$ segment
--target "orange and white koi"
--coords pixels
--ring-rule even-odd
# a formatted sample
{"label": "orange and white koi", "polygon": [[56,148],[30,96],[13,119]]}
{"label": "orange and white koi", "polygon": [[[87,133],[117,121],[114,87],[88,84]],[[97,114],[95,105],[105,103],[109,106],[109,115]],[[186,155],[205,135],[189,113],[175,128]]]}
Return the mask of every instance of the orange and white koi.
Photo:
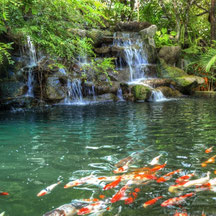
{"label": "orange and white koi", "polygon": [[190,193],[177,197],[171,198],[165,201],[161,204],[162,207],[166,207],[174,205],[178,205],[180,204],[187,198],[195,195],[195,193]]}
{"label": "orange and white koi", "polygon": [[188,216],[187,212],[178,212],[176,211],[174,215],[175,216]]}
{"label": "orange and white koi", "polygon": [[121,181],[122,177],[120,176],[117,180],[106,185],[103,189],[104,190],[108,190],[114,188],[118,185],[119,185],[119,184]]}
{"label": "orange and white koi", "polygon": [[114,194],[110,202],[113,203],[118,202],[116,201],[122,200],[125,196],[126,189],[127,191],[129,189],[129,185],[133,182],[129,181],[126,185],[121,188],[116,194]]}
{"label": "orange and white koi", "polygon": [[156,203],[159,199],[163,198],[163,196],[158,196],[160,197],[157,197],[144,203],[143,206],[145,208]]}
{"label": "orange and white koi", "polygon": [[211,147],[205,150],[205,154],[206,152],[207,154],[212,152],[214,150],[212,150],[214,146]]}
{"label": "orange and white koi", "polygon": [[182,185],[186,184],[188,181],[185,181],[181,182],[175,185],[171,185],[168,190],[170,193],[174,193],[178,192],[179,188],[181,190],[182,189]]}
{"label": "orange and white koi", "polygon": [[7,192],[0,192],[0,194],[1,196],[8,195],[10,194]]}
{"label": "orange and white koi", "polygon": [[152,159],[152,160],[149,164],[153,166],[154,165],[155,165],[159,164],[159,160],[162,155],[160,153],[160,155]]}
{"label": "orange and white koi", "polygon": [[94,184],[98,182],[98,178],[95,177],[91,175],[90,176],[84,177],[74,181],[68,182],[64,187],[64,188],[68,188],[78,186],[85,184],[89,184],[90,183]]}
{"label": "orange and white koi", "polygon": [[42,215],[45,216],[63,216],[61,215],[68,216],[73,216],[77,214],[77,209],[71,204],[65,204],[51,211],[44,214]]}
{"label": "orange and white koi", "polygon": [[120,167],[113,171],[114,174],[115,172],[115,174],[127,172],[129,168],[129,163],[126,163],[124,166]]}
{"label": "orange and white koi", "polygon": [[51,192],[55,187],[61,183],[62,182],[58,182],[56,183],[51,185],[40,191],[37,195],[38,197],[46,195],[50,193],[51,193]]}
{"label": "orange and white koi", "polygon": [[185,181],[189,179],[195,175],[195,173],[192,173],[184,176],[180,176],[182,177],[177,178],[175,182],[178,183],[184,182]]}
{"label": "orange and white koi", "polygon": [[104,201],[100,201],[95,203],[89,204],[89,205],[78,210],[77,211],[77,215],[83,215],[92,213],[96,213],[102,210],[102,209],[106,209],[107,207],[107,203]]}
{"label": "orange and white koi", "polygon": [[152,172],[155,172],[160,170],[164,168],[166,165],[166,163],[165,163],[161,165],[157,165],[149,170]]}
{"label": "orange and white koi", "polygon": [[207,165],[208,164],[216,162],[215,161],[216,155],[214,155],[214,156],[210,158],[206,161],[202,163],[201,164],[202,167],[206,167]]}
{"label": "orange and white koi", "polygon": [[168,173],[161,177],[156,180],[158,182],[156,183],[161,183],[169,180],[173,177],[171,176],[181,171],[181,169],[179,169],[174,171],[173,171],[169,173]]}

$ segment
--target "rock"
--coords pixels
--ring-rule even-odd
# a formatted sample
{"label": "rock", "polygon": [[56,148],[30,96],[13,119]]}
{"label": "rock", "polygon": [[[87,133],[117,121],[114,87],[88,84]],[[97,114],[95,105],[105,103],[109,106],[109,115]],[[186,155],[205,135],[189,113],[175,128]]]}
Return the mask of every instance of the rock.
{"label": "rock", "polygon": [[117,93],[119,86],[119,82],[112,82],[112,85],[111,85],[107,82],[103,82],[101,83],[100,83],[96,85],[95,84],[95,89],[96,95],[100,95],[109,93],[116,94],[117,94]]}
{"label": "rock", "polygon": [[182,95],[178,90],[171,88],[167,86],[161,86],[157,88],[156,89],[156,90],[160,90],[166,98],[181,97]]}
{"label": "rock", "polygon": [[5,82],[0,82],[0,98],[14,98],[22,95],[26,93],[27,92],[27,88],[25,83],[16,81],[3,81]]}
{"label": "rock", "polygon": [[46,87],[46,98],[47,100],[58,101],[62,100],[66,96],[63,90],[62,84],[61,83],[59,79],[60,78],[56,76],[52,76],[47,78]]}
{"label": "rock", "polygon": [[139,32],[143,40],[148,39],[148,42],[150,46],[155,47],[155,43],[154,38],[153,38],[157,30],[157,26],[156,25],[153,25],[149,26],[150,27],[144,29]]}
{"label": "rock", "polygon": [[194,88],[205,83],[205,80],[201,77],[197,76],[189,75],[184,71],[182,69],[175,67],[174,67],[167,65],[163,59],[160,59],[161,67],[162,67],[160,76],[163,78],[167,78],[175,82],[175,85],[176,89],[180,91],[184,94],[190,94],[192,93]]}
{"label": "rock", "polygon": [[150,87],[139,84],[135,85],[134,84],[131,88],[131,92],[134,97],[134,100],[137,101],[144,101],[148,100],[151,95],[151,89]]}
{"label": "rock", "polygon": [[111,93],[107,93],[107,94],[98,95],[96,98],[97,103],[98,102],[111,101],[116,101],[119,99],[116,97],[117,96]]}
{"label": "rock", "polygon": [[156,78],[154,79],[149,79],[142,81],[142,83],[150,86],[154,88],[160,87],[161,86],[165,86],[170,87],[171,85],[174,86],[175,84],[175,82],[169,79],[164,79],[166,78],[162,79],[160,78]]}
{"label": "rock", "polygon": [[159,58],[163,59],[164,60],[166,64],[170,65],[175,66],[175,65],[179,59],[179,58],[181,51],[181,47],[179,46],[165,46],[161,48],[158,54]]}
{"label": "rock", "polygon": [[128,31],[137,32],[141,31],[141,30],[149,27],[150,26],[152,25],[148,22],[142,22],[132,21],[130,22],[121,22],[117,23],[116,28],[115,26],[115,31]]}
{"label": "rock", "polygon": [[98,54],[106,54],[110,52],[110,47],[104,46],[100,47],[102,48],[95,48],[94,51]]}

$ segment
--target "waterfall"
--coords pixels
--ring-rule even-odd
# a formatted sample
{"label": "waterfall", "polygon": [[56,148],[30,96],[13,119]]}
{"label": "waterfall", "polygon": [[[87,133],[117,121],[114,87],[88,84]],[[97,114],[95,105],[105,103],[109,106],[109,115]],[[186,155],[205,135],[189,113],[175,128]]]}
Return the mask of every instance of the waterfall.
{"label": "waterfall", "polygon": [[36,50],[31,40],[30,36],[27,36],[27,42],[28,54],[28,58],[29,58],[27,66],[28,70],[28,77],[27,84],[28,90],[26,94],[27,97],[34,97],[33,88],[34,78],[33,71],[33,67],[37,66],[37,63]]}
{"label": "waterfall", "polygon": [[[117,65],[116,69],[118,69],[122,70],[124,66],[123,63],[125,62],[129,69],[130,75],[130,80],[127,82],[130,84],[142,84],[141,82],[146,79],[150,79],[149,78],[146,74],[148,70],[148,58],[144,41],[143,41],[138,33],[126,33],[116,32],[118,33],[114,33],[114,36],[113,45],[114,50],[118,50],[118,60],[116,60]],[[159,101],[166,100],[166,99],[163,94],[160,90],[154,90],[151,86],[152,90],[152,95],[150,99],[152,101]],[[121,94],[120,90],[118,90],[118,94]]]}
{"label": "waterfall", "polygon": [[[138,34],[132,33],[115,33],[114,36],[113,47],[115,47],[120,50],[123,50],[124,60],[126,61],[127,65],[129,68],[130,76],[130,80],[128,81],[132,82],[137,80],[144,79],[146,78],[145,74],[145,70],[147,70],[146,64],[147,66],[148,64],[147,55],[144,49],[145,45],[141,38]],[[121,55],[119,55],[119,64],[119,69],[122,69],[122,64],[123,60]]]}
{"label": "waterfall", "polygon": [[117,92],[117,96],[119,100],[120,101],[124,101],[123,97],[122,90],[120,87]]}
{"label": "waterfall", "polygon": [[168,100],[166,98],[160,90],[152,90],[152,93],[149,99],[149,101],[156,102],[158,102]]}
{"label": "waterfall", "polygon": [[68,79],[67,82],[67,96],[64,101],[64,104],[68,105],[75,104],[84,104],[82,92],[81,80],[77,79],[77,80],[72,81]]}

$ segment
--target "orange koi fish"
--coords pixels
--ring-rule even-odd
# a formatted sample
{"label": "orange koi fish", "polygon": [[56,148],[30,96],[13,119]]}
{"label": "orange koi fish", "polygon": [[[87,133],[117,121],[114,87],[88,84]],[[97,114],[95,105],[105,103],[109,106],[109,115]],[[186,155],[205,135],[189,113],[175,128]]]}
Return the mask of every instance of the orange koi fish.
{"label": "orange koi fish", "polygon": [[178,183],[184,182],[185,181],[189,179],[195,175],[195,173],[192,173],[184,176],[180,176],[182,177],[177,178],[175,182]]}
{"label": "orange koi fish", "polygon": [[129,184],[130,180],[126,185],[121,188],[112,198],[110,202],[113,203],[114,203],[124,198],[125,197],[125,193],[128,188],[129,190]]}
{"label": "orange koi fish", "polygon": [[173,174],[174,176],[174,174],[179,172],[182,170],[180,169],[173,171],[169,173],[168,173],[161,177],[156,180],[158,184],[159,183],[160,183],[170,180]]}
{"label": "orange koi fish", "polygon": [[3,195],[1,196],[5,195],[9,195],[9,193],[7,192],[0,192],[0,195]]}
{"label": "orange koi fish", "polygon": [[175,185],[171,185],[168,190],[170,193],[174,193],[178,192],[179,189],[182,189],[182,186],[188,182],[189,181],[184,181],[182,182],[181,182]]}
{"label": "orange koi fish", "polygon": [[210,158],[206,161],[201,164],[202,167],[206,167],[207,165],[207,164],[216,162],[215,161],[216,155],[214,155],[214,156]]}
{"label": "orange koi fish", "polygon": [[103,201],[98,201],[100,202],[93,203],[89,205],[78,210],[77,211],[77,215],[83,215],[91,213],[95,213],[101,210],[106,208],[107,207],[105,202]]}
{"label": "orange koi fish", "polygon": [[211,147],[205,150],[205,154],[206,152],[207,154],[212,152],[212,150],[214,146]]}
{"label": "orange koi fish", "polygon": [[154,165],[155,165],[159,164],[159,160],[162,155],[160,155],[156,157],[152,159],[152,160],[149,164],[153,166]]}
{"label": "orange koi fish", "polygon": [[187,212],[178,212],[176,211],[174,215],[175,216],[188,216]]}
{"label": "orange koi fish", "polygon": [[51,193],[51,192],[55,187],[61,183],[62,182],[58,182],[56,183],[51,185],[40,191],[37,195],[38,197],[43,196],[47,194]]}
{"label": "orange koi fish", "polygon": [[157,165],[149,170],[152,172],[155,172],[160,170],[164,168],[166,165],[166,163],[165,163],[161,165]]}
{"label": "orange koi fish", "polygon": [[145,208],[149,206],[150,205],[152,205],[156,203],[159,199],[163,198],[163,196],[158,196],[160,197],[157,197],[144,203],[143,206]]}
{"label": "orange koi fish", "polygon": [[165,201],[161,204],[162,207],[166,207],[174,205],[179,205],[181,203],[187,198],[195,195],[195,193],[190,193],[177,197],[171,198]]}
{"label": "orange koi fish", "polygon": [[126,199],[125,198],[125,203],[126,205],[129,204],[133,203],[137,197],[138,193],[139,191],[140,193],[140,189],[139,188],[135,188],[134,190],[135,191],[129,194],[131,196],[129,197]]}
{"label": "orange koi fish", "polygon": [[120,176],[117,180],[106,185],[103,189],[104,190],[108,190],[114,188],[118,185],[119,185],[119,184],[121,181],[122,177]]}

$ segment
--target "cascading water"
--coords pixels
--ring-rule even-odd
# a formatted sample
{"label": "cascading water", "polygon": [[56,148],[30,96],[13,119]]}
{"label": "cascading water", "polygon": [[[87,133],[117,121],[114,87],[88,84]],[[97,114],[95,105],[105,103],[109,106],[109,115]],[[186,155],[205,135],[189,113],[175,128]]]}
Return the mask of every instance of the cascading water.
{"label": "cascading water", "polygon": [[84,104],[82,92],[81,80],[77,79],[78,80],[70,81],[68,78],[67,83],[67,96],[64,101],[64,104],[68,105],[75,104]]}
{"label": "cascading water", "polygon": [[29,58],[27,67],[28,69],[28,77],[27,84],[28,90],[26,94],[27,97],[34,97],[33,88],[34,78],[33,71],[33,67],[37,66],[37,63],[36,50],[31,40],[30,36],[28,36],[27,39],[28,56],[28,58]]}
{"label": "cascading water", "polygon": [[[147,51],[146,53],[145,45],[143,41],[138,33],[123,33],[119,32],[114,34],[114,38],[113,45],[117,49],[121,50],[118,56],[118,61],[116,60],[117,69],[118,69],[122,70],[123,66],[122,62],[126,62],[127,66],[129,67],[130,77],[129,84],[144,84],[140,82],[146,79],[150,79],[146,75],[148,68],[147,66],[149,65],[148,60]],[[152,101],[159,101],[166,100],[166,99],[163,94],[160,90],[152,90],[152,95],[150,99]]]}
{"label": "cascading water", "polygon": [[[126,62],[129,68],[130,74],[130,79],[129,81],[131,82],[142,79],[142,80],[146,78],[145,75],[145,70],[147,70],[146,64],[147,65],[148,64],[147,55],[144,49],[145,45],[138,34],[132,33],[134,34],[128,33],[115,33],[114,36],[113,46],[119,48],[123,50],[124,59]],[[121,56],[119,56],[119,66],[121,70],[123,68],[122,63],[123,61]]]}
{"label": "cascading water", "polygon": [[117,96],[119,100],[120,101],[124,101],[123,97],[122,90],[120,87],[117,92]]}

